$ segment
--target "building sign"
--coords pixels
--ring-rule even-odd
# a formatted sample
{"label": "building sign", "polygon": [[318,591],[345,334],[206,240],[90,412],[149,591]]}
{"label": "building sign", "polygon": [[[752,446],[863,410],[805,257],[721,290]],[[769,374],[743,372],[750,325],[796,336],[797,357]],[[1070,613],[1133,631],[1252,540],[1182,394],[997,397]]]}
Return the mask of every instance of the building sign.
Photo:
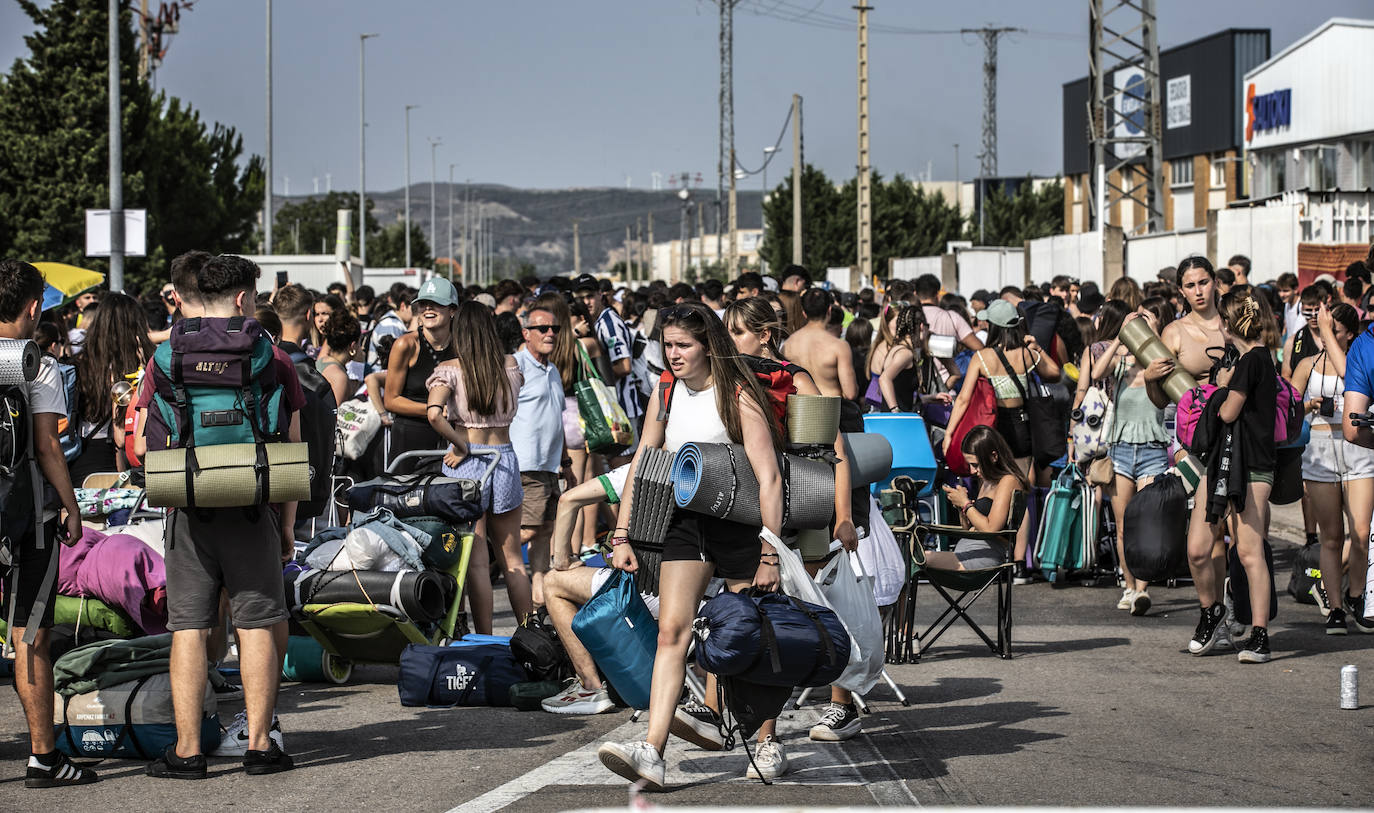
{"label": "building sign", "polygon": [[[1147,93],[1144,72],[1140,66],[1130,66],[1116,71],[1113,76],[1113,83],[1117,93],[1114,103],[1115,120],[1113,128],[1113,137],[1120,139],[1141,137],[1144,133],[1145,103]],[[1115,144],[1113,151],[1117,157],[1123,159],[1144,155],[1145,145],[1141,143]]]}
{"label": "building sign", "polygon": [[1246,96],[1246,141],[1251,141],[1256,133],[1291,126],[1291,89],[1284,89],[1257,96],[1254,83],[1249,83]]}
{"label": "building sign", "polygon": [[1168,79],[1166,89],[1166,129],[1173,129],[1191,126],[1191,74]]}

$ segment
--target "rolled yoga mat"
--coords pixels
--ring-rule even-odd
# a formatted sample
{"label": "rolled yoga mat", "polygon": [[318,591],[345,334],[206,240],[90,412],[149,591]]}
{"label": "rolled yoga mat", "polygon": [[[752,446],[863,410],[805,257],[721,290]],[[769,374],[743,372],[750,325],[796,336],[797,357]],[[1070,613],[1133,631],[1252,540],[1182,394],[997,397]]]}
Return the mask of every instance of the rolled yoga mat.
{"label": "rolled yoga mat", "polygon": [[[759,526],[761,522],[759,487],[743,446],[734,444],[687,443],[679,449],[672,468],[673,495],[677,507],[748,525]],[[834,497],[833,471],[827,462],[784,454],[782,463],[783,493],[783,527],[789,529],[826,528],[833,513]]]}
{"label": "rolled yoga mat", "polygon": [[1145,319],[1138,318],[1124,324],[1120,330],[1120,338],[1135,358],[1137,365],[1143,368],[1158,358],[1167,358],[1176,362],[1175,369],[1160,384],[1172,401],[1177,403],[1185,392],[1196,387],[1197,383],[1193,376],[1177,364],[1177,360],[1156,334]]}
{"label": "rolled yoga mat", "polygon": [[865,432],[866,433],[844,433],[843,438],[846,459],[850,465],[850,474],[851,486],[855,488],[886,480],[891,472],[893,459],[893,448],[888,438],[880,434]]}
{"label": "rolled yoga mat", "polygon": [[41,352],[36,343],[28,339],[0,339],[0,386],[17,386],[35,380],[40,369]]}
{"label": "rolled yoga mat", "polygon": [[672,455],[663,449],[646,447],[641,454],[634,475],[634,493],[628,532],[631,539],[661,546],[668,527],[668,522],[674,506],[671,490],[671,475]]}
{"label": "rolled yoga mat", "polygon": [[457,583],[451,575],[432,571],[325,571],[307,570],[298,574],[293,581],[288,575],[287,596],[294,608],[310,604],[361,603],[394,607],[412,621],[425,624],[441,621],[457,593]]}
{"label": "rolled yoga mat", "polygon": [[840,411],[842,399],[838,396],[808,395],[792,394],[786,400],[788,437],[790,443],[794,445],[833,445],[839,428]]}

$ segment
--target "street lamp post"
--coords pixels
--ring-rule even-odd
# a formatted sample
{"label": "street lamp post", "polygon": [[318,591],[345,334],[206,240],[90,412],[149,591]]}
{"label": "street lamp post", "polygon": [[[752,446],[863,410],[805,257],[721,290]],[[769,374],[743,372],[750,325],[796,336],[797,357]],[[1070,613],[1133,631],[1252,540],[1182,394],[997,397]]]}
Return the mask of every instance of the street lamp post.
{"label": "street lamp post", "polygon": [[679,281],[685,281],[690,262],[690,244],[688,232],[690,219],[691,197],[690,190],[684,186],[677,194],[681,202],[680,255]]}
{"label": "street lamp post", "polygon": [[406,268],[412,268],[411,239],[411,222],[410,189],[411,180],[410,167],[410,111],[420,105],[407,104],[405,108],[405,181],[404,226],[405,264]]}
{"label": "street lamp post", "polygon": [[[449,276],[451,281],[453,276],[452,272],[454,260],[453,207],[454,194],[453,179],[453,174],[456,164],[450,162],[449,167],[449,190],[448,213],[448,256],[450,259],[450,271]],[[462,271],[466,272],[465,267]]]}
{"label": "street lamp post", "polygon": [[436,148],[442,144],[442,138],[428,137],[431,148],[431,166],[430,213],[431,233],[430,237],[431,251],[431,264],[433,273],[437,273],[437,229],[435,188],[436,184]]}
{"label": "street lamp post", "polygon": [[359,86],[360,118],[360,167],[358,232],[360,264],[366,269],[366,236],[365,129],[365,40],[379,35],[375,33],[364,33],[359,35],[360,39]]}

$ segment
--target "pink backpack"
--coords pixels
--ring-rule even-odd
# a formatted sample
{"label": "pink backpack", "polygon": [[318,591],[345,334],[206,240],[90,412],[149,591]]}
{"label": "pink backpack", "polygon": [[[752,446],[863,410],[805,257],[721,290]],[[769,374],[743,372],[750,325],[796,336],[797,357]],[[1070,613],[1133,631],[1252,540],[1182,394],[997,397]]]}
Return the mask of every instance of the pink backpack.
{"label": "pink backpack", "polygon": [[[1277,394],[1275,416],[1274,439],[1277,446],[1290,445],[1301,436],[1303,421],[1303,408],[1301,395],[1283,376],[1277,376]],[[1176,426],[1178,439],[1182,445],[1194,451],[1208,451],[1193,449],[1192,442],[1197,424],[1209,399],[1219,388],[1212,383],[1202,383],[1186,392],[1177,404]]]}

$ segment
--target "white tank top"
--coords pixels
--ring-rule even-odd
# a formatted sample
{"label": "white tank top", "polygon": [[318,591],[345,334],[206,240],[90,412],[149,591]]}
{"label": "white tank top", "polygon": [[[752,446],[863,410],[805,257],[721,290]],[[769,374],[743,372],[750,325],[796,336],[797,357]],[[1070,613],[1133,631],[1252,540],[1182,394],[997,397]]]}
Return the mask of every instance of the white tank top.
{"label": "white tank top", "polygon": [[1340,426],[1342,422],[1344,382],[1342,377],[1334,374],[1320,373],[1314,370],[1309,376],[1305,392],[1303,396],[1305,401],[1330,397],[1334,399],[1334,415],[1330,418],[1322,416],[1319,411],[1308,413],[1312,424],[1327,424],[1335,426]]}
{"label": "white tank top", "polygon": [[665,431],[664,450],[675,454],[683,444],[691,442],[702,443],[722,443],[727,444],[732,442],[717,408],[714,387],[709,387],[699,391],[693,391],[680,380],[673,385],[667,425]]}

